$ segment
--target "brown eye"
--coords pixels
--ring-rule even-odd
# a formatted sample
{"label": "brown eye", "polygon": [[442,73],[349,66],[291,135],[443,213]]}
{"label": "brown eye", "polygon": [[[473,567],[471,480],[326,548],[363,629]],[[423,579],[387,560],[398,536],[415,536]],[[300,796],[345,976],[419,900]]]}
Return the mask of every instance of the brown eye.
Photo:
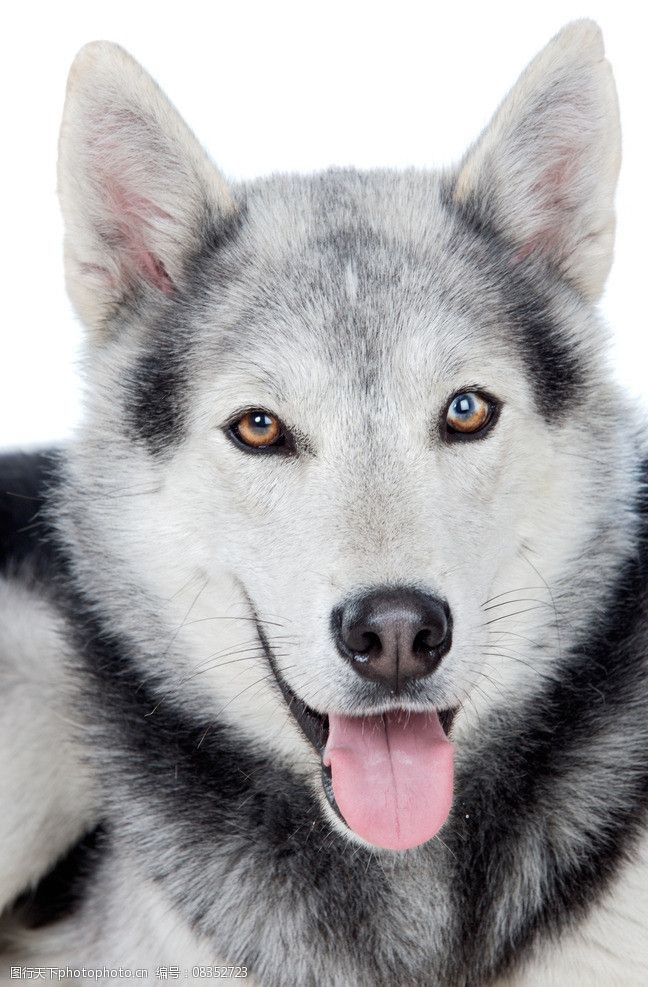
{"label": "brown eye", "polygon": [[456,395],[451,401],[446,414],[446,429],[450,436],[468,436],[481,432],[493,419],[495,405],[484,396],[476,392],[466,392]]}
{"label": "brown eye", "polygon": [[255,409],[247,412],[230,425],[230,432],[239,443],[254,450],[263,450],[285,444],[285,434],[281,421],[276,417],[262,410]]}

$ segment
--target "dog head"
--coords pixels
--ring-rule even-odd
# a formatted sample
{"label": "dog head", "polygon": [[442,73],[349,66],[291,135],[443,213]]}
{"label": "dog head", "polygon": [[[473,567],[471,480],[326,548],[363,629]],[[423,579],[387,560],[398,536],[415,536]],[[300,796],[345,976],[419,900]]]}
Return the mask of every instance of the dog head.
{"label": "dog head", "polygon": [[462,161],[443,173],[340,170],[233,185],[224,180],[149,76],[117,46],[96,43],[82,50],[71,71],[60,149],[60,193],[66,224],[66,269],[70,296],[88,330],[86,412],[73,450],[66,523],[89,585],[114,623],[140,643],[161,697],[223,720],[267,746],[312,780],[340,824],[377,846],[400,849],[426,841],[443,825],[452,800],[452,750],[446,735],[454,718],[458,750],[480,729],[470,710],[487,715],[514,699],[557,659],[579,558],[615,547],[605,519],[617,491],[619,401],[604,364],[605,333],[595,310],[611,260],[620,140],[614,86],[597,27],[585,20],[566,27],[532,62]]}

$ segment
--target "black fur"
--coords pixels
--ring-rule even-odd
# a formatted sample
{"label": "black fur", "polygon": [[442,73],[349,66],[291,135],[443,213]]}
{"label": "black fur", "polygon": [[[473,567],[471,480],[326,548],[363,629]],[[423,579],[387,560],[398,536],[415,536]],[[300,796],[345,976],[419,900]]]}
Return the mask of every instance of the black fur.
{"label": "black fur", "polygon": [[190,384],[187,366],[187,351],[190,344],[187,313],[204,294],[211,283],[224,283],[232,274],[225,257],[226,248],[236,242],[246,212],[243,204],[226,220],[205,222],[202,248],[188,263],[183,288],[163,305],[154,324],[148,328],[148,344],[129,374],[125,390],[126,398],[125,415],[129,436],[144,443],[154,455],[161,455],[174,449],[183,437],[186,420],[187,397]]}
{"label": "black fur", "polygon": [[[147,680],[136,642],[115,636],[102,622],[100,601],[90,601],[71,585],[65,606],[75,644],[85,659],[84,708],[91,707],[97,747],[89,751],[105,784],[106,814],[115,839],[125,841],[192,927],[214,940],[230,959],[262,974],[263,983],[291,985],[291,949],[313,959],[313,976],[299,980],[299,987],[317,984],[316,961],[358,970],[357,983],[376,985],[478,987],[517,965],[533,942],[560,931],[596,902],[634,846],[648,809],[648,768],[644,756],[631,751],[613,779],[599,777],[595,760],[591,772],[591,803],[585,824],[574,814],[576,845],[561,846],[552,838],[557,802],[544,794],[567,776],[572,760],[597,736],[615,734],[620,742],[641,735],[646,713],[640,702],[646,676],[644,632],[648,618],[648,504],[643,483],[648,475],[648,463],[638,478],[640,529],[632,552],[610,586],[608,609],[597,616],[586,639],[562,658],[561,676],[554,682],[543,680],[521,710],[502,710],[483,722],[480,748],[457,777],[457,799],[440,845],[435,841],[409,854],[375,858],[368,849],[354,847],[330,827],[308,787],[284,765],[254,749],[243,735],[221,723],[203,722]],[[516,875],[528,865],[529,822],[543,835],[541,900],[518,912]],[[430,909],[439,895],[451,903],[450,918],[438,949],[432,949],[432,920],[412,908],[422,875],[430,890]],[[74,565],[58,550],[61,583],[73,575]],[[43,492],[33,480],[20,486],[42,504]],[[29,470],[23,461],[21,475],[44,476],[39,456]],[[240,923],[254,923],[254,933],[239,939]],[[574,805],[567,789],[562,811],[570,813]],[[173,873],[159,862],[173,859]]]}
{"label": "black fur", "polygon": [[180,328],[171,324],[164,327],[164,338],[161,345],[159,335],[154,345],[136,361],[128,389],[127,418],[132,436],[143,441],[154,454],[160,454],[175,447],[182,438],[185,421],[187,380],[186,370],[181,350],[174,338],[174,332],[181,332]]}
{"label": "black fur", "polygon": [[527,366],[539,409],[548,422],[555,421],[568,411],[571,404],[578,399],[578,393],[584,381],[581,355],[570,347],[552,313],[547,300],[526,271],[520,267],[513,271],[507,270],[501,281],[509,322],[510,331]]}
{"label": "black fur", "polygon": [[14,911],[26,928],[37,929],[73,915],[83,902],[88,885],[94,875],[99,860],[105,848],[106,840],[104,829],[99,826],[86,835],[65,854],[39,882],[35,888],[24,894],[15,902]]}
{"label": "black fur", "polygon": [[[515,262],[516,247],[508,242],[493,226],[484,210],[484,204],[471,201],[459,207],[453,202],[451,186],[442,191],[442,199],[451,215],[458,219],[469,239],[477,237],[486,254],[480,251],[480,260],[485,259],[492,271],[492,283],[499,286],[508,316],[508,330],[519,354],[527,365],[539,410],[548,422],[557,421],[576,398],[585,378],[582,365],[582,356],[570,345],[552,311],[550,299],[555,299],[557,288],[572,295],[574,290],[562,280],[559,271],[548,262],[539,263],[533,255],[527,261]],[[542,286],[545,278],[549,280],[549,290]]]}
{"label": "black fur", "polygon": [[0,575],[15,575],[20,574],[24,577],[44,576],[52,564],[52,554],[51,541],[41,536],[40,519],[46,496],[47,483],[56,471],[58,457],[55,451],[39,451],[31,454],[17,453],[7,453],[0,455]]}

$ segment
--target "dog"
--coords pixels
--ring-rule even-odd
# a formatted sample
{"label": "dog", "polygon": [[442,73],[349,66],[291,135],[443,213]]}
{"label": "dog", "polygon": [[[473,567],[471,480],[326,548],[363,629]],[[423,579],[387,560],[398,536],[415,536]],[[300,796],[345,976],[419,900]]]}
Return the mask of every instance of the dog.
{"label": "dog", "polygon": [[645,415],[612,379],[607,330],[597,308],[612,258],[620,137],[615,87],[598,26],[583,19],[565,26],[534,59],[460,162],[440,172],[342,169],[235,184],[227,183],[149,75],[117,45],[96,42],[82,49],[71,68],[60,141],[59,171],[68,291],[86,330],[84,417],[67,448],[2,457],[0,898],[3,971],[7,982],[37,969],[61,983],[153,983],[172,978],[207,984],[217,977],[276,987],[638,986],[648,982],[647,531]]}

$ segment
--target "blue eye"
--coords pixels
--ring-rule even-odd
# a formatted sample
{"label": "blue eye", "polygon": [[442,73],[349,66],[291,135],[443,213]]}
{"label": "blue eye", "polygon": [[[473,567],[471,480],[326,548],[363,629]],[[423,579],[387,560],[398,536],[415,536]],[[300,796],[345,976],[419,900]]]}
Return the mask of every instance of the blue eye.
{"label": "blue eye", "polygon": [[456,417],[468,418],[474,414],[476,406],[475,397],[471,394],[463,394],[454,399],[451,406],[451,414]]}
{"label": "blue eye", "polygon": [[448,432],[461,435],[469,435],[481,432],[492,419],[494,410],[494,404],[484,396],[476,392],[465,392],[456,395],[451,401],[446,412],[446,428]]}

